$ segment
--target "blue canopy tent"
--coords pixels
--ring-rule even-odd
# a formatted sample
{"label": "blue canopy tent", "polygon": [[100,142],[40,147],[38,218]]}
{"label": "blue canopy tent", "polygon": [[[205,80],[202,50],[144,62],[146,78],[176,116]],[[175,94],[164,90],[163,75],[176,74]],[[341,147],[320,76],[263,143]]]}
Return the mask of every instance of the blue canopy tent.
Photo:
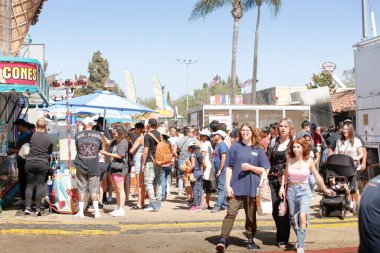
{"label": "blue canopy tent", "polygon": [[[133,113],[154,112],[154,110],[139,104],[110,92],[106,91],[96,91],[95,93],[74,98],[69,100],[69,107],[73,108],[77,113],[80,112],[94,113],[95,114],[99,113],[103,110],[105,120],[107,112],[113,115],[129,115]],[[60,101],[54,104],[57,106],[66,106],[66,101]],[[102,125],[105,127],[105,124]]]}

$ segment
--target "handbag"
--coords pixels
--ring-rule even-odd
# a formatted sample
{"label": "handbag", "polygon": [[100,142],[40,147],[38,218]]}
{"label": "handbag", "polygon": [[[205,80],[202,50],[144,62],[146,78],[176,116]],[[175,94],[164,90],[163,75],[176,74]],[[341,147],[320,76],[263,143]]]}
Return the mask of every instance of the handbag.
{"label": "handbag", "polygon": [[111,162],[110,165],[109,164],[111,174],[120,174],[126,176],[124,175],[128,174],[128,166],[126,164],[118,162]]}
{"label": "handbag", "polygon": [[266,172],[264,170],[261,176],[259,187],[257,189],[257,199],[256,203],[257,209],[257,213],[260,215],[271,214],[273,210],[271,194],[271,190],[269,184]]}
{"label": "handbag", "polygon": [[286,193],[286,184],[287,186],[286,182],[287,180],[285,177],[285,183],[284,196],[283,201],[282,199],[278,207],[278,216],[282,216],[281,217],[285,216],[287,212],[287,208]]}
{"label": "handbag", "polygon": [[19,151],[18,155],[24,159],[26,159],[28,157],[30,150],[30,144],[28,143],[26,143],[22,145]]}

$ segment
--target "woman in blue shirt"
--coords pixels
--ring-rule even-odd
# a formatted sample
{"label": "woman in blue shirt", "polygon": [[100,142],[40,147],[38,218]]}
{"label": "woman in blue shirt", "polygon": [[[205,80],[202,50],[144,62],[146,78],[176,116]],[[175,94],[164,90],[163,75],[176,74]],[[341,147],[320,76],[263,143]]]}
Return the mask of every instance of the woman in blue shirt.
{"label": "woman in blue shirt", "polygon": [[258,248],[253,241],[257,229],[256,218],[256,199],[257,191],[260,181],[260,177],[264,169],[269,169],[270,165],[264,152],[260,144],[260,140],[253,125],[245,123],[239,128],[239,142],[233,143],[229,150],[227,158],[226,183],[226,189],[228,197],[227,214],[224,219],[222,227],[220,242],[216,247],[216,251],[223,252],[229,243],[229,236],[233,226],[234,221],[242,204],[243,204],[246,216],[246,221],[245,226],[248,239],[247,249],[252,250],[257,250]]}

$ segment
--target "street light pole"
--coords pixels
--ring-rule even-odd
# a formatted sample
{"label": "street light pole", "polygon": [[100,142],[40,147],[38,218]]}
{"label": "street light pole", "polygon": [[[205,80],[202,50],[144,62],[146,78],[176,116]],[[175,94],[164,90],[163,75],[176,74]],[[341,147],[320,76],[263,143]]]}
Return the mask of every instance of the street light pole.
{"label": "street light pole", "polygon": [[181,59],[183,60],[177,59],[178,62],[182,64],[185,64],[186,66],[187,80],[186,95],[187,105],[186,109],[188,110],[189,106],[188,91],[188,88],[189,84],[188,79],[189,65],[197,63],[197,61],[196,60],[188,59]]}

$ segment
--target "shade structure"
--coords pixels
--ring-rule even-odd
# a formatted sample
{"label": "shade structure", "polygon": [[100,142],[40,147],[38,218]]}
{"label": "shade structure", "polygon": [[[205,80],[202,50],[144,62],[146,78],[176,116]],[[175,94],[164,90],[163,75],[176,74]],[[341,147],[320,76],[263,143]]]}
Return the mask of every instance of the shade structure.
{"label": "shade structure", "polygon": [[[70,99],[69,104],[70,107],[89,108],[100,109],[107,110],[107,112],[111,112],[108,110],[113,110],[121,112],[133,113],[133,112],[137,113],[146,112],[154,112],[154,110],[139,104],[133,102],[125,98],[119,96],[113,93],[105,91],[97,91],[93,94],[86,95]],[[58,105],[66,105],[66,101],[60,101],[55,104]]]}

